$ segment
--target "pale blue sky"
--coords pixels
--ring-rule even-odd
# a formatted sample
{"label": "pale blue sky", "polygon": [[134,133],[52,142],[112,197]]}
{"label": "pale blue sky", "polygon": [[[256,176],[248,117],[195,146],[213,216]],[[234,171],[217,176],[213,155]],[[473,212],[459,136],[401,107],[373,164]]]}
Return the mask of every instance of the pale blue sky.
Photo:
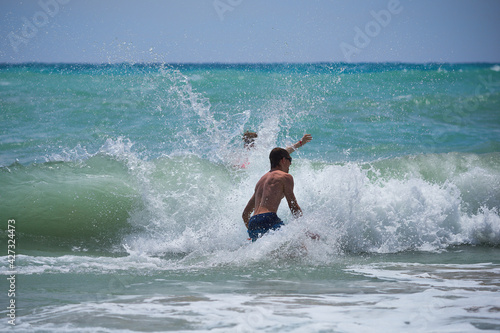
{"label": "pale blue sky", "polygon": [[93,63],[112,62],[227,62],[235,63],[272,62],[379,62],[390,61],[413,62],[500,62],[500,0],[378,0],[372,1],[340,0],[99,0],[0,0],[0,62],[89,62]]}

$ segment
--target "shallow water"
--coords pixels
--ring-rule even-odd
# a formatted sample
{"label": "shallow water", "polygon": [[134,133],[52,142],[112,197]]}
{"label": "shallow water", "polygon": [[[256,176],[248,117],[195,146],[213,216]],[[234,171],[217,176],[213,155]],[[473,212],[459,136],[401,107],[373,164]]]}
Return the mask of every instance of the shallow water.
{"label": "shallow water", "polygon": [[[212,65],[30,65],[0,65],[1,134],[0,139],[0,201],[1,239],[0,292],[6,294],[11,286],[8,277],[15,275],[15,296],[2,297],[0,328],[24,332],[158,332],[162,331],[269,332],[291,332],[428,331],[469,332],[500,329],[498,298],[500,278],[500,129],[500,75],[492,64],[442,65],[382,64]],[[284,203],[277,212],[287,225],[251,244],[240,216],[258,178],[268,170],[269,149],[294,143],[305,133],[311,133],[314,139],[295,153],[290,173],[294,176],[296,197],[305,214],[295,221]],[[247,152],[242,147],[241,135],[246,129],[259,131],[256,149]],[[16,300],[15,328],[9,326],[9,301]],[[7,251],[15,238],[15,261],[11,268]],[[320,234],[320,241],[308,239],[306,230]],[[9,220],[15,220],[15,229],[8,230]]]}

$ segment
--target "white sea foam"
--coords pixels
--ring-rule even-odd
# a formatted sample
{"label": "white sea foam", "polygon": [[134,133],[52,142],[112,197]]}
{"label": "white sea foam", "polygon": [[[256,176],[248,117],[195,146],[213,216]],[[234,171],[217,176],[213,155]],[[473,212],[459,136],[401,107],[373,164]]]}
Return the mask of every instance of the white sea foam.
{"label": "white sea foam", "polygon": [[[474,209],[473,199],[464,200],[472,189],[470,180],[474,178],[476,187],[482,177],[489,177],[490,181],[497,182],[499,175],[473,167],[468,171],[450,175],[448,180],[438,182],[425,180],[415,169],[405,177],[373,176],[378,170],[357,163],[337,164],[316,164],[306,160],[295,159],[292,172],[295,178],[295,192],[305,215],[297,220],[293,219],[285,204],[278,212],[287,225],[278,232],[266,236],[255,246],[246,242],[246,230],[241,219],[241,212],[267,163],[261,156],[253,158],[251,153],[249,168],[235,171],[215,165],[196,156],[168,158],[154,162],[141,162],[143,172],[136,173],[143,184],[149,186],[143,192],[144,209],[138,210],[131,216],[130,223],[145,228],[144,232],[132,235],[124,240],[129,250],[156,255],[179,253],[196,255],[211,254],[211,263],[215,260],[243,262],[249,258],[265,258],[272,252],[296,242],[310,242],[307,256],[319,255],[316,260],[323,261],[327,255],[333,256],[346,252],[392,253],[411,250],[436,251],[459,244],[478,244],[499,245],[500,218],[492,200],[493,209],[484,205],[494,198],[474,196],[483,206]],[[305,235],[306,230],[321,235],[321,240],[312,242]],[[294,252],[298,246],[292,246],[289,251]],[[483,184],[486,190],[492,182]]]}
{"label": "white sea foam", "polygon": [[[301,294],[277,295],[260,293],[256,294],[205,294],[198,292],[181,295],[170,294],[153,296],[139,296],[133,295],[112,297],[99,302],[88,302],[77,304],[58,305],[42,308],[19,319],[19,329],[26,329],[34,325],[39,329],[49,329],[54,332],[62,332],[70,328],[82,331],[90,327],[101,331],[114,330],[134,331],[143,329],[146,324],[151,331],[172,330],[179,332],[195,331],[200,332],[267,332],[286,331],[290,332],[319,331],[331,331],[354,332],[365,331],[388,332],[457,331],[480,332],[482,327],[498,327],[498,322],[495,292],[480,290],[475,291],[454,289],[452,294],[447,290],[436,288],[408,292],[392,293],[384,293],[383,287],[379,291],[348,294]],[[93,318],[91,323],[87,318]]]}

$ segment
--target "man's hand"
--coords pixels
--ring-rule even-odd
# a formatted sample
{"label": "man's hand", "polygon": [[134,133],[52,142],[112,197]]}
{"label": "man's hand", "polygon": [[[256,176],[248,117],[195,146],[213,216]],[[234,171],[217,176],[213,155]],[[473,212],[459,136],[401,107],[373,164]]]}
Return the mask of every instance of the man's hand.
{"label": "man's hand", "polygon": [[305,134],[300,141],[299,141],[292,145],[287,147],[286,149],[289,154],[293,152],[305,144],[311,141],[312,140],[312,136],[309,134]]}
{"label": "man's hand", "polygon": [[310,142],[312,140],[312,136],[310,134],[306,134],[302,137],[301,141],[303,146],[306,143]]}

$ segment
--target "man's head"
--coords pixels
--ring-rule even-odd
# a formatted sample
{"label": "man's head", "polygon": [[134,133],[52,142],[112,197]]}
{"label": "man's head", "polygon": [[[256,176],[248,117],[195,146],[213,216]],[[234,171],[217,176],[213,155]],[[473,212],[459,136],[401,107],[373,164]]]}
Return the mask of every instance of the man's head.
{"label": "man's head", "polygon": [[253,147],[254,146],[254,142],[258,136],[257,133],[248,131],[246,131],[243,136],[244,146],[244,147],[248,149]]}
{"label": "man's head", "polygon": [[[291,163],[292,159],[289,154],[285,149],[277,147],[273,149],[270,153],[269,157],[271,165],[271,169],[279,166],[283,159],[285,159],[289,161],[288,167],[289,167]],[[286,172],[288,172],[288,168],[287,168]]]}

